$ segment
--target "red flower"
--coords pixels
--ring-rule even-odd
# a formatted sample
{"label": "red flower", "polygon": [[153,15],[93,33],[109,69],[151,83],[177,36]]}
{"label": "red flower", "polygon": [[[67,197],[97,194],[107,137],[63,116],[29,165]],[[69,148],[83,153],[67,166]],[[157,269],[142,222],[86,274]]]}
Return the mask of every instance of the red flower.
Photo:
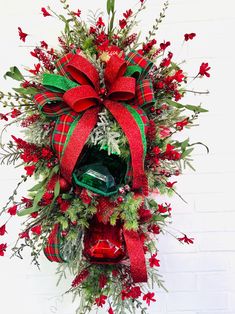
{"label": "red flower", "polygon": [[185,119],[181,121],[176,123],[176,127],[179,131],[183,130],[184,126],[188,125],[189,121],[188,122],[188,118],[185,118]]}
{"label": "red flower", "polygon": [[44,17],[47,17],[52,15],[46,10],[47,9],[43,7],[42,9],[41,7],[41,12],[42,12]]}
{"label": "red flower", "polygon": [[158,225],[155,224],[151,226],[147,229],[154,234],[160,234],[161,229],[160,228]]}
{"label": "red flower", "polygon": [[196,35],[196,33],[191,33],[187,34],[187,32],[184,36],[185,41],[192,40]]}
{"label": "red flower", "polygon": [[111,306],[108,311],[108,314],[114,314],[114,312]]}
{"label": "red flower", "polygon": [[208,63],[202,63],[199,70],[199,75],[204,76],[210,77],[210,73],[207,72],[211,69],[211,68]]}
{"label": "red flower", "polygon": [[24,33],[21,28],[22,27],[18,27],[18,29],[20,40],[23,40],[21,41],[25,42],[26,38],[28,35],[29,34]]}
{"label": "red flower", "polygon": [[96,303],[98,307],[103,307],[103,306],[106,302],[107,296],[103,295],[99,296],[101,297],[95,299],[95,303]]}
{"label": "red flower", "polygon": [[142,293],[140,287],[138,286],[134,287],[132,287],[129,293],[130,297],[134,299],[136,299],[140,297]]}
{"label": "red flower", "polygon": [[41,43],[41,48],[49,49],[48,48],[48,44],[44,41],[39,42]]}
{"label": "red flower", "polygon": [[175,90],[174,94],[174,98],[176,102],[180,100],[182,98],[182,94],[180,94],[178,90]]}
{"label": "red flower", "polygon": [[154,295],[156,294],[149,292],[143,296],[143,300],[147,302],[145,303],[147,303],[149,307],[151,301],[154,302],[156,302],[156,299],[154,299]]}
{"label": "red flower", "polygon": [[144,223],[149,221],[152,217],[151,211],[142,207],[140,207],[138,211],[138,213],[141,223]]}
{"label": "red flower", "polygon": [[36,166],[34,165],[30,166],[25,166],[24,168],[26,171],[26,173],[28,176],[32,176],[33,175],[36,168]]}
{"label": "red flower", "polygon": [[0,236],[4,236],[6,232],[6,224],[5,224],[1,226],[0,229]]}
{"label": "red flower", "polygon": [[128,10],[124,13],[123,12],[123,16],[126,18],[124,19],[128,19],[133,13],[134,12],[130,9]]}
{"label": "red flower", "polygon": [[176,81],[180,83],[181,82],[182,82],[185,76],[184,75],[182,70],[178,70],[174,75],[175,76],[173,76]]}
{"label": "red flower", "polygon": [[72,287],[76,287],[84,281],[89,275],[89,271],[86,269],[85,269],[81,271],[75,278],[72,283]]}
{"label": "red flower", "polygon": [[31,213],[30,216],[35,219],[36,218],[38,217],[39,213],[37,212],[33,212],[35,213]]}
{"label": "red flower", "polygon": [[70,204],[69,200],[65,200],[60,197],[59,197],[57,201],[60,206],[60,211],[62,212],[66,212],[70,206]]}
{"label": "red flower", "polygon": [[29,235],[29,231],[24,231],[20,233],[19,236],[21,239],[25,239],[23,238],[28,239],[30,238]]}
{"label": "red flower", "polygon": [[102,17],[99,17],[98,21],[96,22],[96,26],[100,28],[105,26],[105,22],[104,24]]}
{"label": "red flower", "polygon": [[77,12],[73,12],[73,16],[74,15],[78,17],[82,16],[81,15],[81,10],[78,9]]}
{"label": "red flower", "polygon": [[31,228],[32,233],[33,233],[39,236],[41,234],[42,230],[42,229],[41,225],[37,225],[37,226]]}
{"label": "red flower", "polygon": [[92,200],[92,199],[88,194],[87,190],[86,189],[82,189],[80,196],[81,199],[84,204],[90,205],[90,204]]}
{"label": "red flower", "polygon": [[157,254],[153,254],[149,259],[150,267],[153,268],[154,266],[159,267],[160,265],[160,260],[156,259]]}
{"label": "red flower", "polygon": [[178,160],[181,158],[181,154],[178,151],[174,150],[175,147],[169,144],[167,144],[166,148],[166,152],[164,154],[164,158],[168,159],[169,160]]}
{"label": "red flower", "polygon": [[126,20],[124,19],[120,20],[119,21],[119,25],[122,30],[127,24]]}
{"label": "red flower", "polygon": [[7,212],[12,216],[16,215],[17,211],[17,205],[13,205],[15,206],[10,207]]}
{"label": "red flower", "polygon": [[121,291],[121,297],[123,301],[126,299],[130,298],[129,291],[124,289]]}
{"label": "red flower", "polygon": [[99,285],[100,289],[104,288],[106,286],[107,282],[107,277],[105,275],[101,274],[99,278]]}
{"label": "red flower", "polygon": [[193,244],[194,242],[194,238],[189,238],[184,234],[185,235],[181,238],[178,238],[179,241],[182,242],[189,244]]}
{"label": "red flower", "polygon": [[41,156],[41,157],[48,160],[51,159],[52,155],[53,157],[53,152],[49,149],[51,148],[48,148],[44,147],[43,149],[42,147]]}
{"label": "red flower", "polygon": [[34,64],[35,69],[30,69],[29,72],[35,75],[37,75],[39,73],[41,66],[38,62],[38,64]]}
{"label": "red flower", "polygon": [[7,246],[7,244],[0,244],[0,256],[4,256]]}
{"label": "red flower", "polygon": [[162,43],[160,43],[160,47],[162,50],[166,50],[168,46],[169,47],[171,44],[169,41],[165,42],[165,41]]}
{"label": "red flower", "polygon": [[171,188],[172,189],[175,183],[176,185],[177,181],[173,182],[168,182],[166,183],[166,187]]}
{"label": "red flower", "polygon": [[21,111],[15,108],[11,113],[11,117],[14,118],[19,117],[17,116],[21,115]]}
{"label": "red flower", "polygon": [[0,120],[3,120],[8,121],[8,119],[7,114],[4,114],[0,113]]}
{"label": "red flower", "polygon": [[158,155],[161,153],[161,149],[157,146],[156,146],[152,149],[152,153],[157,156]]}
{"label": "red flower", "polygon": [[158,207],[158,212],[163,214],[167,212],[168,211],[167,207],[162,204],[159,204]]}
{"label": "red flower", "polygon": [[91,26],[89,32],[89,34],[95,34],[96,32],[96,28],[95,28]]}

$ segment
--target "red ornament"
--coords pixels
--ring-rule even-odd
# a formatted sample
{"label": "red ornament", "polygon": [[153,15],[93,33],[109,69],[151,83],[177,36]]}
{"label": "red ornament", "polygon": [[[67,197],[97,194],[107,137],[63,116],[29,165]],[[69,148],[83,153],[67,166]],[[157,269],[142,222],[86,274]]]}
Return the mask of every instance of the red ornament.
{"label": "red ornament", "polygon": [[104,263],[111,264],[120,262],[126,255],[125,246],[122,231],[122,227],[120,223],[118,223],[114,226],[110,225],[109,223],[105,224],[97,220],[97,218],[93,218],[90,224],[90,228],[86,232],[84,238],[84,249],[83,253],[86,258],[90,260],[90,262],[95,263]]}
{"label": "red ornament", "polygon": [[64,192],[69,191],[71,187],[71,185],[62,177],[60,177],[59,182],[61,191]]}

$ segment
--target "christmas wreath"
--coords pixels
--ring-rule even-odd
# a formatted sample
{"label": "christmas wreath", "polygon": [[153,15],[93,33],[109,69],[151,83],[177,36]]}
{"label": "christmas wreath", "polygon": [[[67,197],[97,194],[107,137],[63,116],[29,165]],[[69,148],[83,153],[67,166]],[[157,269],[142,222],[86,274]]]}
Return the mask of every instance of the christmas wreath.
{"label": "christmas wreath", "polygon": [[[174,135],[184,129],[194,126],[199,114],[207,111],[200,106],[186,105],[179,102],[187,92],[197,92],[187,89],[188,80],[210,75],[208,63],[202,63],[198,72],[191,79],[173,59],[173,52],[166,52],[171,42],[156,43],[156,32],[165,15],[167,1],[144,42],[140,43],[139,34],[133,32],[139,13],[145,9],[145,0],[140,1],[135,12],[130,9],[123,13],[123,18],[115,25],[115,0],[107,0],[107,23],[101,14],[90,14],[90,25],[81,20],[81,10],[72,11],[66,0],[60,0],[66,13],[60,16],[50,8],[42,8],[43,17],[56,17],[64,23],[64,30],[58,38],[59,49],[50,48],[44,40],[29,53],[36,61],[32,69],[27,69],[23,75],[15,65],[5,74],[5,78],[11,78],[19,82],[19,86],[6,94],[1,91],[0,100],[4,108],[0,119],[7,121],[3,131],[15,124],[23,129],[23,138],[13,135],[7,143],[1,144],[1,163],[16,164],[19,160],[25,172],[5,207],[1,211],[1,217],[8,216],[0,228],[0,236],[4,236],[10,219],[15,216],[26,217],[24,229],[20,231],[17,243],[13,248],[13,255],[21,257],[24,247],[31,247],[32,262],[39,266],[38,256],[43,252],[49,261],[59,263],[58,273],[62,276],[69,269],[75,276],[68,290],[81,297],[79,313],[87,313],[95,306],[100,307],[107,306],[108,314],[134,313],[136,307],[146,314],[146,305],[156,301],[155,293],[148,287],[163,287],[163,282],[158,272],[159,262],[156,241],[159,234],[166,232],[171,216],[171,206],[168,202],[160,203],[155,195],[164,194],[169,196],[175,193],[175,176],[180,175],[185,166],[191,167],[191,155],[196,144],[187,139],[181,141]],[[37,181],[25,198],[17,199],[19,186],[32,176]],[[181,243],[193,243],[193,239],[183,234],[175,236]],[[21,42],[28,40],[28,35],[19,26],[18,31]],[[196,33],[188,33],[183,36],[185,44],[195,37]],[[4,256],[8,244],[0,243],[0,256]]]}

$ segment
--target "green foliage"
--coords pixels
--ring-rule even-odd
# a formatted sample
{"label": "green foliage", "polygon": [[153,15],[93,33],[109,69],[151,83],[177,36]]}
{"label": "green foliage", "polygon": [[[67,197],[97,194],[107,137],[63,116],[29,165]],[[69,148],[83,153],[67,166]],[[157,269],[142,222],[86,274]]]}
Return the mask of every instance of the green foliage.
{"label": "green foliage", "polygon": [[166,99],[165,102],[171,106],[172,106],[179,109],[187,109],[196,113],[200,113],[207,112],[209,111],[205,109],[200,106],[188,105],[184,105],[177,102],[173,101],[169,99]]}
{"label": "green foliage", "polygon": [[13,79],[14,80],[20,81],[24,80],[24,77],[16,66],[12,67],[11,66],[10,70],[5,73],[4,77],[6,80],[8,76],[9,77]]}
{"label": "green foliage", "polygon": [[121,214],[120,216],[124,222],[124,227],[129,230],[137,230],[139,226],[138,223],[138,210],[140,206],[143,201],[142,197],[134,197],[134,194],[130,193],[131,194],[128,194],[124,202],[119,206]]}

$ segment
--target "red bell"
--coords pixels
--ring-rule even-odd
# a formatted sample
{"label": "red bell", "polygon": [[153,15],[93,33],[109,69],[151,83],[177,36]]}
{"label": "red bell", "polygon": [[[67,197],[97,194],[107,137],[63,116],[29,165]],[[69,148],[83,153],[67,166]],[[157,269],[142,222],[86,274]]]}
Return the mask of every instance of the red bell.
{"label": "red bell", "polygon": [[120,223],[118,223],[114,226],[110,225],[110,223],[105,224],[98,221],[96,217],[91,220],[89,229],[86,232],[84,238],[84,249],[83,253],[85,257],[89,259],[90,262],[97,263],[105,263],[109,264],[116,263],[122,260],[126,256],[126,252],[125,245],[122,232],[122,227]]}

